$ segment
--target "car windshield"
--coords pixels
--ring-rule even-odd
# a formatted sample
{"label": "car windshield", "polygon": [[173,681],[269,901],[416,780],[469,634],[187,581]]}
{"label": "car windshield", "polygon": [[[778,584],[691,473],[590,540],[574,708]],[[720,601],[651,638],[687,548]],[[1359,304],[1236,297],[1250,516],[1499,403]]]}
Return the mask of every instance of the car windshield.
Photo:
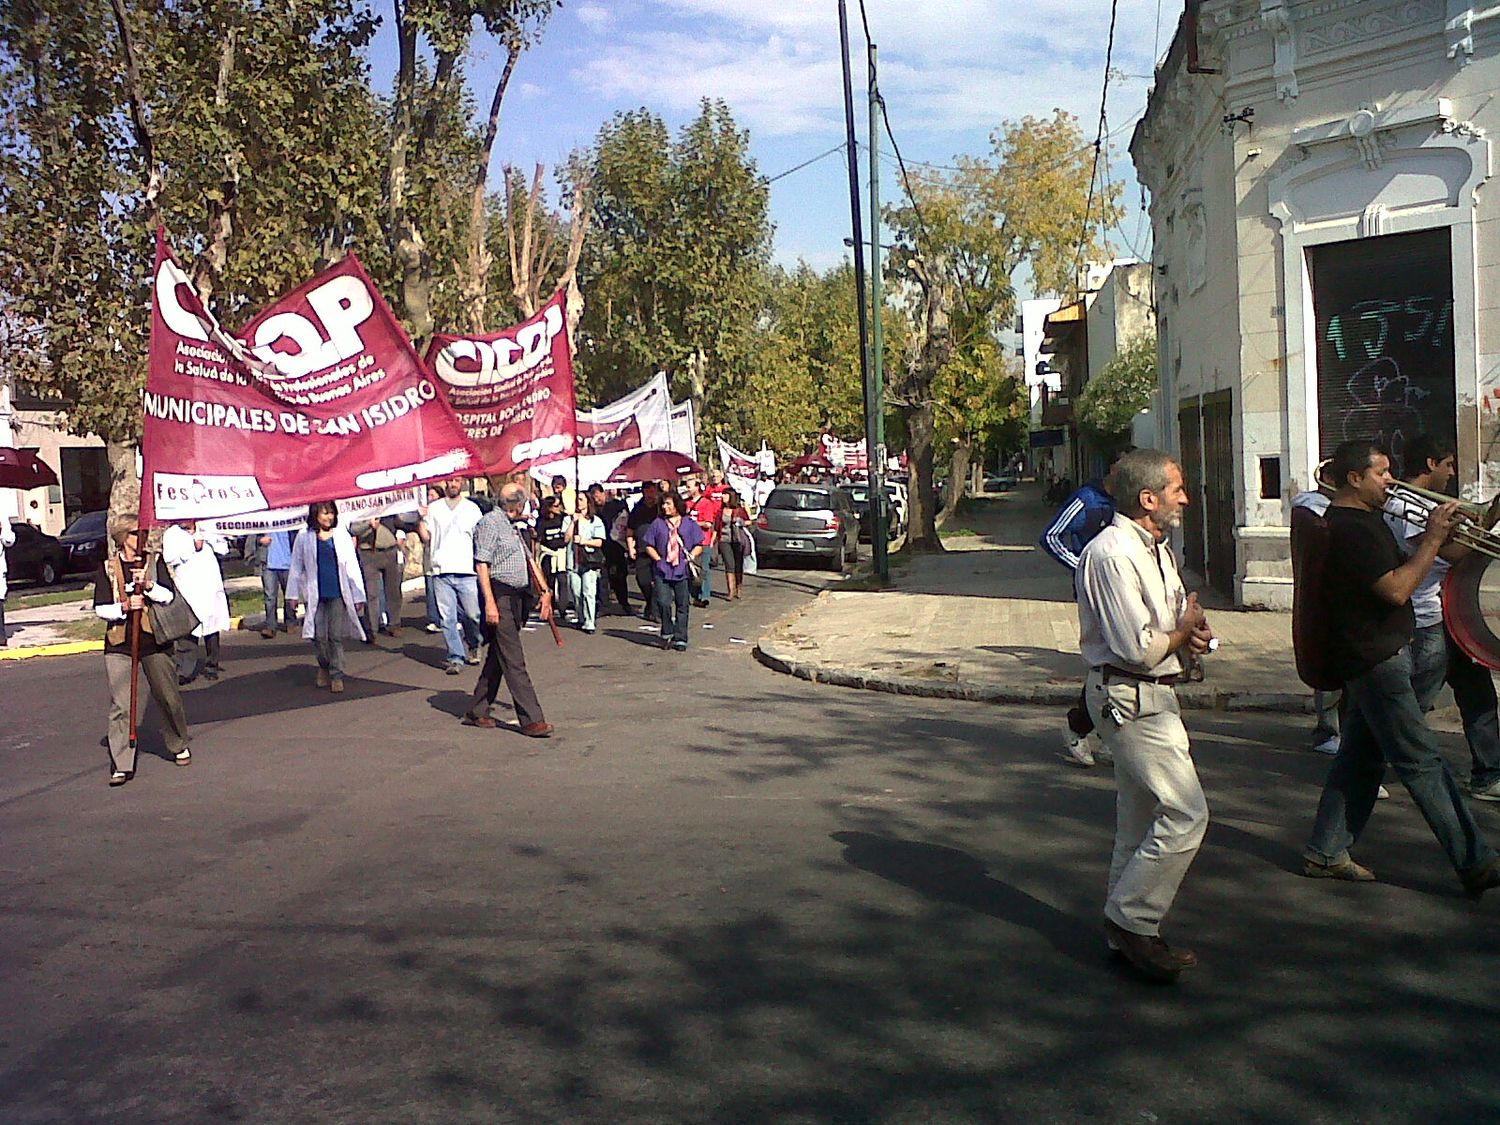
{"label": "car windshield", "polygon": [[103,534],[107,513],[101,511],[85,514],[75,519],[62,533],[66,536],[91,536]]}
{"label": "car windshield", "polygon": [[772,509],[801,511],[818,510],[826,510],[832,507],[832,499],[827,491],[806,489],[777,488],[770,494],[765,506]]}

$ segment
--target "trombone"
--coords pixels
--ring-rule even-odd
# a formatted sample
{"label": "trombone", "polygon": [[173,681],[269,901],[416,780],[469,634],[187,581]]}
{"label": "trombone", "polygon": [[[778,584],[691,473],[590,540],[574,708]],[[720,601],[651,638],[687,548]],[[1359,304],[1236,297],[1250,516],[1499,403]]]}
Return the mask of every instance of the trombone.
{"label": "trombone", "polygon": [[1404,482],[1397,481],[1388,487],[1387,497],[1400,503],[1404,510],[1401,514],[1413,522],[1425,527],[1428,515],[1441,504],[1455,503],[1459,506],[1460,517],[1450,537],[1451,541],[1476,553],[1500,560],[1500,535],[1490,529],[1500,511],[1500,495],[1488,506],[1458,500],[1451,496]]}
{"label": "trombone", "polygon": [[[1448,495],[1397,480],[1387,488],[1387,501],[1397,500],[1403,509],[1398,514],[1425,528],[1428,515],[1439,505],[1453,503],[1458,504],[1460,517],[1449,539],[1478,554],[1500,561],[1500,533],[1490,530],[1500,518],[1500,493],[1487,505],[1464,501]],[[1331,461],[1325,459],[1316,466],[1313,474],[1319,490],[1331,496],[1336,489],[1325,473]]]}

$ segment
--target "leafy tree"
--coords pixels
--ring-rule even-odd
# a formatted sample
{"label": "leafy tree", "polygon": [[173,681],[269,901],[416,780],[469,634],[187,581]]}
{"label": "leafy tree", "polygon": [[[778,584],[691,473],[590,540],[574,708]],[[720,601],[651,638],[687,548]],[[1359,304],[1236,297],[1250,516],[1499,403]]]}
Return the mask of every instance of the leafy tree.
{"label": "leafy tree", "polygon": [[586,155],[593,219],[579,271],[590,297],[579,338],[579,350],[588,386],[601,399],[618,394],[659,370],[667,371],[677,391],[690,396],[701,424],[710,429],[733,418],[735,395],[751,368],[771,236],[766,185],[748,151],[749,133],[738,128],[726,104],[704,99],[698,115],[672,139],[662,118],[645,109],[618,114],[601,128],[592,151]]}
{"label": "leafy tree", "polygon": [[1088,382],[1079,398],[1076,414],[1080,424],[1103,442],[1115,441],[1128,434],[1135,416],[1150,405],[1151,397],[1159,382],[1157,341],[1154,335],[1145,332],[1126,343],[1098,374]]}
{"label": "leafy tree", "polygon": [[960,500],[974,441],[982,432],[973,424],[975,403],[992,403],[998,421],[1020,417],[1020,383],[1007,377],[998,350],[998,336],[1015,316],[1014,276],[1028,265],[1036,292],[1065,292],[1073,283],[1074,262],[1097,251],[1104,230],[1118,218],[1117,185],[1096,193],[1085,214],[1093,158],[1075,118],[1059,109],[1051,119],[1023,118],[992,133],[992,154],[986,159],[958,157],[954,172],[929,171],[912,176],[908,201],[884,213],[899,242],[887,268],[911,331],[909,348],[891,383],[889,401],[904,413],[913,475],[909,545],[913,550],[942,550],[930,497],[935,444],[947,437],[953,446],[948,509]]}
{"label": "leafy tree", "polygon": [[[465,323],[484,319],[482,281],[489,272],[488,249],[482,239],[488,170],[498,128],[502,102],[519,55],[537,38],[555,6],[555,0],[392,0],[398,59],[388,144],[385,189],[385,225],[403,312],[414,338],[423,339],[432,333],[439,315],[434,307],[435,264],[463,263],[464,280],[454,299],[465,306]],[[493,92],[485,125],[477,135],[468,127],[473,109],[461,70],[477,23],[502,43],[508,56]],[[457,308],[443,318],[456,323]],[[431,55],[431,66],[426,65],[424,51]]]}
{"label": "leafy tree", "polygon": [[359,0],[310,0],[296,5],[114,0],[108,8],[53,0],[0,0],[0,110],[8,126],[0,136],[0,322],[6,335],[5,368],[21,390],[68,402],[70,426],[106,438],[119,504],[138,489],[133,466],[147,347],[152,228],[159,218],[230,324],[377,228],[379,169],[367,137],[379,134],[363,53],[375,24]]}

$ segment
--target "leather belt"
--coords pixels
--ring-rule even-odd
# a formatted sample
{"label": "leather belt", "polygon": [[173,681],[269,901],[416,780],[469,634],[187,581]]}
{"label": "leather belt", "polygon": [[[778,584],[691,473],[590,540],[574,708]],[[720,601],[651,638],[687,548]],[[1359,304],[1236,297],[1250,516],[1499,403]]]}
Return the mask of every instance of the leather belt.
{"label": "leather belt", "polygon": [[1153,676],[1122,668],[1111,664],[1095,666],[1094,670],[1102,673],[1107,681],[1110,676],[1114,676],[1132,681],[1156,684],[1166,686],[1175,686],[1181,678],[1180,674],[1170,674],[1162,676]]}

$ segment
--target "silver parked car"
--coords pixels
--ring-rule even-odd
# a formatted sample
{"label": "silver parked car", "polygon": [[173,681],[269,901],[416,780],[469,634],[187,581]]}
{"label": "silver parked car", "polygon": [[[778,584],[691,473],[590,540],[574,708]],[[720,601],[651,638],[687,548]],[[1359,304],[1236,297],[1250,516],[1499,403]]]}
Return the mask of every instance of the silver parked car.
{"label": "silver parked car", "polygon": [[771,492],[756,521],[754,533],[757,557],[764,562],[776,557],[820,559],[839,571],[858,558],[859,517],[851,497],[841,488],[825,485],[783,485]]}

